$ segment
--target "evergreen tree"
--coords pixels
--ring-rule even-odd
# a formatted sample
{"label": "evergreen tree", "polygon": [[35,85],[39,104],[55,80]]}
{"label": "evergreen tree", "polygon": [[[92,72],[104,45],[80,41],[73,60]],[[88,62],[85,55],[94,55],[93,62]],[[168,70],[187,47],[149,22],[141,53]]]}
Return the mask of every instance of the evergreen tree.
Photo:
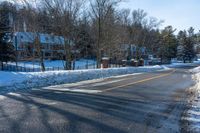
{"label": "evergreen tree", "polygon": [[179,44],[179,48],[180,48],[178,53],[177,56],[178,58],[183,60],[185,64],[186,60],[187,61],[191,62],[195,56],[194,46],[195,42],[195,37],[194,30],[191,26],[191,28],[189,28],[188,33],[185,31],[180,31],[177,37]]}
{"label": "evergreen tree", "polygon": [[161,59],[161,62],[164,63],[169,63],[171,59],[171,58],[175,58],[177,54],[177,41],[175,35],[173,34],[175,31],[172,26],[167,26],[161,33],[160,46],[161,44],[159,51]]}
{"label": "evergreen tree", "polygon": [[15,56],[14,47],[12,44],[11,38],[12,40],[12,38],[9,33],[1,33],[0,36],[0,64],[1,62],[0,67],[2,71],[3,69],[3,62],[13,61],[15,60]]}
{"label": "evergreen tree", "polygon": [[179,60],[183,60],[184,54],[184,42],[186,39],[187,35],[186,31],[180,31],[177,36],[178,43],[177,52],[177,59]]}
{"label": "evergreen tree", "polygon": [[184,62],[188,61],[191,62],[195,56],[194,45],[195,41],[194,40],[194,30],[191,26],[191,29],[190,27],[188,31],[188,35],[185,39],[184,37],[184,47],[183,56]]}

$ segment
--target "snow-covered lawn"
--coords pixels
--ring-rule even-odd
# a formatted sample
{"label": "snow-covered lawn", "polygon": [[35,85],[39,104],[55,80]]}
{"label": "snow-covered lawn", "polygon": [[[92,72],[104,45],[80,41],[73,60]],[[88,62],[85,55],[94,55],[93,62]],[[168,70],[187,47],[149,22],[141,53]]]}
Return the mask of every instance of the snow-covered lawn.
{"label": "snow-covered lawn", "polygon": [[[82,59],[75,61],[75,69],[86,69],[87,64],[89,67],[90,68],[94,68],[96,63],[96,61],[95,60],[91,60]],[[59,69],[64,69],[64,64],[66,63],[62,60],[45,60],[44,63],[46,68],[58,68],[59,66]],[[34,69],[40,68],[40,63],[37,61],[38,62],[34,61],[20,61],[22,62],[18,62],[18,66],[26,68],[36,68]],[[16,65],[16,63],[14,62],[9,62],[8,64],[12,65]]]}
{"label": "snow-covered lawn", "polygon": [[119,68],[99,69],[80,70],[70,71],[58,71],[38,72],[6,72],[0,71],[0,88],[17,89],[29,88],[38,87],[42,87],[46,86],[55,85],[66,83],[70,83],[88,80],[94,79],[105,78],[113,76],[129,74],[136,73],[144,72],[148,72],[165,69],[164,67],[156,65],[157,66],[137,67],[131,67]]}

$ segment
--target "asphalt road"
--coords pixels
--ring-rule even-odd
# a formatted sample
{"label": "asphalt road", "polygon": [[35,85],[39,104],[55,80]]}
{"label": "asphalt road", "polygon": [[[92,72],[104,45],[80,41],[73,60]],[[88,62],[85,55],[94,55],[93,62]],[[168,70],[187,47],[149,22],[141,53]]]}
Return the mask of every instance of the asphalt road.
{"label": "asphalt road", "polygon": [[191,75],[188,71],[191,67],[184,68],[177,68],[172,70],[155,72],[135,75],[131,75],[100,80],[95,80],[90,82],[86,82],[41,88],[37,88],[27,91],[19,91],[3,94],[0,97],[0,132],[3,133],[56,133],[131,133],[145,133],[168,132],[166,133],[180,132],[181,126],[180,118],[186,106],[185,103],[187,99],[186,90],[194,84]]}

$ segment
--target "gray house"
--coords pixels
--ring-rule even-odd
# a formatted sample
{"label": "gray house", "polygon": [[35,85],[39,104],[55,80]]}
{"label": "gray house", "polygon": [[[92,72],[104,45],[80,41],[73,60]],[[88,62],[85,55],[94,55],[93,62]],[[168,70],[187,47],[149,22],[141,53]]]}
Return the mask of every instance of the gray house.
{"label": "gray house", "polygon": [[[14,33],[13,41],[13,45],[14,45],[16,50],[18,54],[18,59],[24,60],[38,56],[37,50],[35,44],[35,42],[37,35],[36,33],[28,32],[18,32]],[[60,36],[56,36],[48,34],[38,33],[39,37],[38,37],[40,45],[41,45],[41,49],[43,53],[44,58],[52,59],[55,58],[62,58],[62,57],[64,53],[64,45],[65,41],[64,37]]]}
{"label": "gray house", "polygon": [[141,58],[144,58],[148,56],[147,50],[146,47],[138,47],[137,45],[133,44],[122,44],[121,47],[121,52],[122,52],[124,57],[126,57],[130,59],[135,58],[138,56]]}

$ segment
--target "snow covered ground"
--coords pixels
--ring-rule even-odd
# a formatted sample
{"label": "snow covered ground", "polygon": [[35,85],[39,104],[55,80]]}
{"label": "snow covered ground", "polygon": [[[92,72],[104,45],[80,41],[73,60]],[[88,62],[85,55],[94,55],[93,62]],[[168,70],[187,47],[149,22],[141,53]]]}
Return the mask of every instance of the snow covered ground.
{"label": "snow covered ground", "polygon": [[187,125],[186,130],[187,132],[198,133],[200,132],[200,67],[198,67],[194,69],[190,71],[190,72],[194,73],[193,78],[194,79],[196,83],[194,87],[192,87],[189,91],[189,96],[190,98],[188,102],[189,106],[188,104],[188,109],[185,113],[185,114],[182,119],[183,119],[183,122],[184,120],[186,127]]}
{"label": "snow covered ground", "polygon": [[[64,68],[65,62],[62,60],[45,60],[44,62],[46,70],[48,71],[57,70],[64,70]],[[81,59],[76,61],[75,62],[75,68],[76,70],[87,69],[95,69],[96,67],[96,62],[95,60]],[[22,62],[18,62],[18,66],[23,68],[27,68],[28,70],[30,69],[34,69],[34,71],[32,72],[39,71],[40,71],[40,67],[41,67],[39,62],[33,61],[20,61]],[[192,62],[194,63],[184,63],[178,62],[180,63],[175,62],[169,65],[162,65],[168,67],[170,68],[171,67],[177,67],[177,68],[182,66],[186,66],[200,63],[200,60],[196,61]],[[9,65],[11,65],[15,66],[17,64],[14,62],[8,62]],[[111,65],[112,68],[114,68],[117,66],[115,65]]]}
{"label": "snow covered ground", "polygon": [[165,69],[164,67],[156,65],[156,66],[136,67],[115,68],[103,69],[95,69],[85,70],[65,71],[58,71],[38,72],[6,72],[0,71],[0,88],[15,89],[31,88],[36,87],[42,87],[46,86],[55,85],[66,83],[71,83],[88,80],[103,78],[105,78],[113,76],[129,74],[135,73],[148,72]]}
{"label": "snow covered ground", "polygon": [[188,66],[192,66],[196,64],[200,64],[200,61],[195,61],[192,63],[172,63],[168,65],[164,65],[168,67],[172,67],[175,68],[173,67],[177,68],[175,67],[179,68],[177,67]]}
{"label": "snow covered ground", "polygon": [[[171,68],[168,68],[173,66],[173,67],[182,65],[186,65],[182,63],[181,64],[179,63],[180,64],[163,65],[159,66],[159,65],[152,66],[136,67],[113,68],[105,69],[93,69],[83,70],[67,71],[61,70],[63,71],[58,71],[38,72],[8,72],[0,71],[0,89],[4,88],[9,89],[22,89],[26,88],[43,87],[52,85],[56,85],[66,83],[71,83],[88,80],[105,78],[113,76],[123,75],[136,73],[147,72],[155,71],[160,70],[167,70]],[[58,64],[54,61],[52,65],[49,61],[49,65],[46,62],[47,66],[53,66],[56,63],[57,66],[59,63]],[[79,66],[83,65],[83,62],[86,60],[81,60]],[[96,63],[93,61],[89,62],[92,63]],[[61,62],[60,65],[62,65]]]}
{"label": "snow covered ground", "polygon": [[[79,59],[81,60],[77,60],[75,63],[75,69],[86,69],[87,64],[89,67],[90,68],[94,68],[96,63],[96,62],[97,61],[93,60]],[[44,63],[46,68],[54,68],[52,67],[58,68],[59,66],[59,69],[64,69],[64,66],[65,62],[61,60],[45,60]],[[26,68],[36,68],[34,69],[40,68],[40,63],[35,61],[20,61],[22,62],[18,62],[18,66]],[[15,67],[16,63],[14,62],[10,62],[7,64],[14,65]]]}

